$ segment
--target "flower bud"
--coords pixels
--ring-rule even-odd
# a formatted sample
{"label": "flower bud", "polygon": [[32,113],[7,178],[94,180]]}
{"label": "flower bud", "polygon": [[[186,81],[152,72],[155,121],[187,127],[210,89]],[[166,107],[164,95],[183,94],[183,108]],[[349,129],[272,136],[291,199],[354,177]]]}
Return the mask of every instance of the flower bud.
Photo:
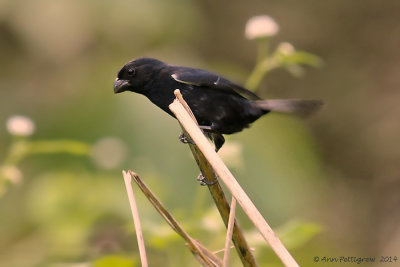
{"label": "flower bud", "polygon": [[279,26],[275,21],[274,19],[269,16],[265,15],[261,15],[259,16],[255,16],[249,19],[246,24],[245,33],[245,37],[250,40],[269,37],[277,34],[279,30]]}
{"label": "flower bud", "polygon": [[13,135],[22,136],[29,136],[33,134],[35,129],[35,125],[33,121],[29,118],[24,116],[16,115],[14,115],[7,120],[6,127],[9,133]]}

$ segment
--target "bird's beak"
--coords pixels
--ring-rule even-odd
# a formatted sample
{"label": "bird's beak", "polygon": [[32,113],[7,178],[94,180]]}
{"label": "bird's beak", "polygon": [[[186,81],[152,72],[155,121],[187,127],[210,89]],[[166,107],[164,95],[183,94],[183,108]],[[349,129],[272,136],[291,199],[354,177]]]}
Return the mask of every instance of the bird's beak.
{"label": "bird's beak", "polygon": [[130,85],[130,84],[128,80],[121,80],[117,78],[115,81],[114,86],[114,92],[115,94],[123,92],[127,90]]}

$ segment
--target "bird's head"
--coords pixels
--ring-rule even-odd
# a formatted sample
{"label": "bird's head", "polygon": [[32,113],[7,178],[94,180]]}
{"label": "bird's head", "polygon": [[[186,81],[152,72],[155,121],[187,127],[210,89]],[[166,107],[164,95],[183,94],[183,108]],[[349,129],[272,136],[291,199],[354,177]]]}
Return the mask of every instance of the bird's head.
{"label": "bird's head", "polygon": [[129,62],[125,65],[122,68],[118,73],[117,77],[114,84],[114,93],[120,93],[126,91],[130,91],[145,94],[147,88],[146,85],[152,80],[152,76],[160,70],[165,64],[158,60],[150,58],[138,58],[140,59],[135,59]]}

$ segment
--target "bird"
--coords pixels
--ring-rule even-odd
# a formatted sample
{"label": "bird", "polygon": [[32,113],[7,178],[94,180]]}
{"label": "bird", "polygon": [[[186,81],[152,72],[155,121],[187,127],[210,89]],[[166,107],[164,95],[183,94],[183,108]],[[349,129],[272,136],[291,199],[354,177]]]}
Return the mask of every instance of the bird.
{"label": "bird", "polygon": [[[116,94],[128,91],[144,95],[153,103],[171,116],[175,117],[168,107],[175,100],[174,90],[179,89],[183,97],[192,111],[200,127],[208,138],[214,143],[216,152],[220,149],[226,141],[223,135],[233,134],[239,132],[264,115],[272,112],[294,113],[301,116],[306,116],[318,110],[322,105],[322,101],[318,100],[288,99],[278,99],[264,100],[251,91],[215,73],[202,69],[171,65],[156,59],[143,57],[131,60],[120,69],[114,83],[114,93]],[[191,142],[181,136],[181,140]]]}

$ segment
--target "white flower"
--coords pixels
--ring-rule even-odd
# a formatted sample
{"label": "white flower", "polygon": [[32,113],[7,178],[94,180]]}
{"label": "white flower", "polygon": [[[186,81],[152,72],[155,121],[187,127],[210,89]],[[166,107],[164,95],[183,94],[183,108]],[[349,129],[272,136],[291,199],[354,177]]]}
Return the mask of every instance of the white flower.
{"label": "white flower", "polygon": [[100,167],[106,169],[111,169],[117,167],[125,160],[127,153],[126,146],[120,139],[113,137],[105,137],[96,142],[91,151],[91,155],[95,163]]}
{"label": "white flower", "polygon": [[251,40],[259,38],[263,38],[272,36],[278,33],[279,29],[279,25],[276,23],[274,19],[269,16],[265,15],[261,15],[259,16],[255,16],[249,19],[246,24],[245,33],[246,38]]}
{"label": "white flower", "polygon": [[16,115],[11,117],[7,120],[6,127],[9,133],[13,135],[22,136],[28,136],[33,134],[35,129],[35,125],[33,121],[29,118],[24,116]]}

